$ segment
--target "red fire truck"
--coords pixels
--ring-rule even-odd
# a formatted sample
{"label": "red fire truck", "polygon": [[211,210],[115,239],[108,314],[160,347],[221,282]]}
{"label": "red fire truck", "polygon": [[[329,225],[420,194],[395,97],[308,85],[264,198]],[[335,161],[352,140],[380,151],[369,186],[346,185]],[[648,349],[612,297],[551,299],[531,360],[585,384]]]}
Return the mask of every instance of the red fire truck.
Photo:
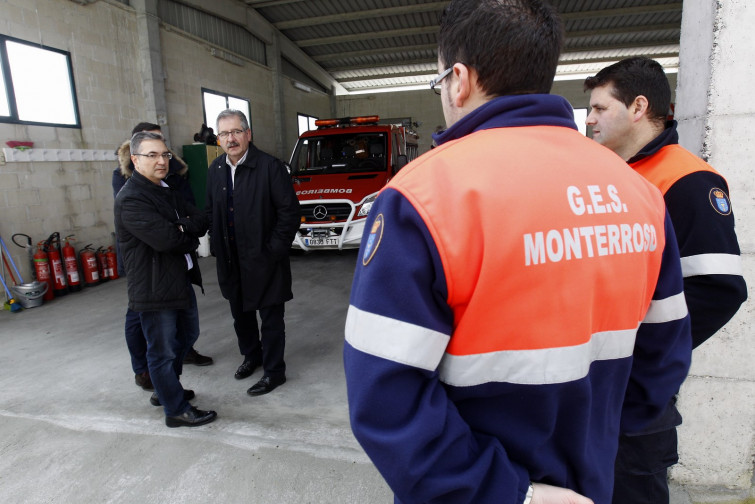
{"label": "red fire truck", "polygon": [[404,166],[418,155],[418,136],[403,125],[391,124],[380,124],[378,115],[320,120],[316,120],[317,129],[308,131],[301,135],[293,152],[290,163],[295,190],[301,206],[301,225],[292,245],[295,249],[308,250],[359,248],[365,220],[380,189]]}

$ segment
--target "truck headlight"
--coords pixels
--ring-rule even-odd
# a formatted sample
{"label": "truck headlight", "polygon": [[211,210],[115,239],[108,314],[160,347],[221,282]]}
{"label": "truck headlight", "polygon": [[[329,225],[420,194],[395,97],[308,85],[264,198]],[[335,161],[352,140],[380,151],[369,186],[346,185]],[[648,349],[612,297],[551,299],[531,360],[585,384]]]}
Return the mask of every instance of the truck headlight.
{"label": "truck headlight", "polygon": [[371,208],[377,196],[378,195],[373,195],[366,199],[365,201],[362,205],[358,213],[358,217],[364,217],[368,215]]}

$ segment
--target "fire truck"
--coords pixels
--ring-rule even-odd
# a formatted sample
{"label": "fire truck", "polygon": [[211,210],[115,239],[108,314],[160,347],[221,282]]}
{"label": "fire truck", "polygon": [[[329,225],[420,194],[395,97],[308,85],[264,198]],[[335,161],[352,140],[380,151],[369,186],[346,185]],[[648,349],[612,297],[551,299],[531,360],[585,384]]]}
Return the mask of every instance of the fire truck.
{"label": "fire truck", "polygon": [[307,251],[328,249],[337,250],[359,247],[366,218],[379,191],[399,170],[418,155],[418,136],[405,126],[398,124],[380,124],[378,115],[319,120],[315,122],[317,129],[304,132],[298,140],[290,161],[294,186],[301,208],[301,224],[291,248]]}

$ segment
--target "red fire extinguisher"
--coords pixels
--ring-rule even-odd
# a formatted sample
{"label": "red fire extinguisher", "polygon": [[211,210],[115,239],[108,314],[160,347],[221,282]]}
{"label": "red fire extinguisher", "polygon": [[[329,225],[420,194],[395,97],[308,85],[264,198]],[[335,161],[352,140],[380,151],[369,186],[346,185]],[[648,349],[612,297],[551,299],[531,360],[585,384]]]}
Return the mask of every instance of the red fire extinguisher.
{"label": "red fire extinguisher", "polygon": [[70,243],[73,239],[74,235],[70,235],[65,238],[65,244],[62,250],[68,285],[72,292],[77,292],[81,290],[81,281],[74,247]]}
{"label": "red fire extinguisher", "polygon": [[51,234],[45,242],[46,250],[49,260],[51,273],[53,278],[53,286],[55,296],[62,296],[68,293],[65,273],[63,263],[60,252],[60,234],[56,232]]}
{"label": "red fire extinguisher", "polygon": [[80,250],[79,254],[83,270],[84,282],[86,286],[93,286],[99,284],[99,278],[98,263],[94,249],[91,248],[91,244],[87,244],[85,248]]}
{"label": "red fire extinguisher", "polygon": [[46,282],[48,286],[43,298],[46,302],[54,299],[52,276],[50,270],[48,256],[45,250],[44,242],[38,242],[37,250],[33,257],[36,277],[39,282]]}
{"label": "red fire extinguisher", "polygon": [[117,258],[115,250],[113,246],[109,246],[106,255],[108,268],[108,272],[110,276],[110,279],[118,279],[119,277],[117,265]]}
{"label": "red fire extinguisher", "polygon": [[110,277],[108,267],[106,253],[104,247],[99,247],[96,251],[96,255],[97,259],[101,282],[104,282],[108,281]]}

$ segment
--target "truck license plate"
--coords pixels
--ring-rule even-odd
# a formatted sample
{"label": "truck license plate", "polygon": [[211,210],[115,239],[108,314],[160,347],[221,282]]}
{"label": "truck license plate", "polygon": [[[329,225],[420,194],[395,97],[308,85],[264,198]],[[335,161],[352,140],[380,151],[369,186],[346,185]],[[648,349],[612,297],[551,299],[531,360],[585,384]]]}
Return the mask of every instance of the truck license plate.
{"label": "truck license plate", "polygon": [[308,246],[314,246],[312,247],[321,246],[338,246],[338,238],[307,238],[304,243]]}

